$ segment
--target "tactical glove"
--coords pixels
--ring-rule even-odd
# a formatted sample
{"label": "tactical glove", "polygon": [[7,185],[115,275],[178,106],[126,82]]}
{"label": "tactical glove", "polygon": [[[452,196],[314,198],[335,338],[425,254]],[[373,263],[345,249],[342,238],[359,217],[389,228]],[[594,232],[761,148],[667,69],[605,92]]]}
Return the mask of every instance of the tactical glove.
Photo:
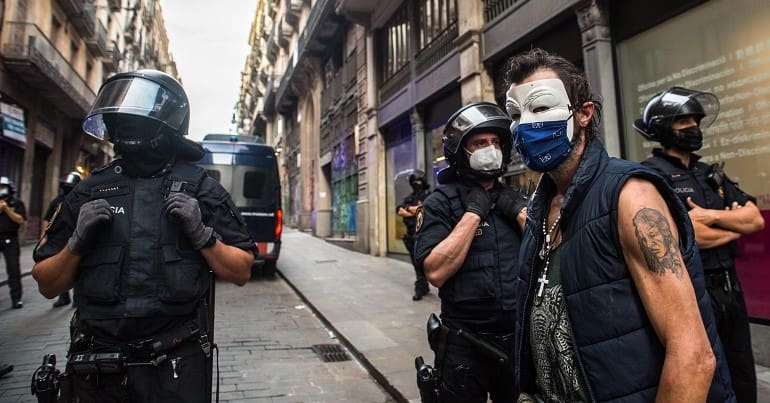
{"label": "tactical glove", "polygon": [[511,188],[506,188],[501,191],[497,199],[495,208],[512,224],[517,224],[517,217],[520,211],[527,206],[528,200],[524,194]]}
{"label": "tactical glove", "polygon": [[479,215],[482,221],[485,219],[491,207],[492,203],[490,195],[487,190],[479,186],[473,186],[473,187],[462,189],[461,192],[462,199],[466,212],[470,212]]}
{"label": "tactical glove", "polygon": [[85,203],[80,207],[75,230],[67,243],[67,247],[75,254],[79,256],[83,256],[89,251],[94,233],[102,226],[111,223],[113,215],[108,202],[103,199],[97,199]]}
{"label": "tactical glove", "polygon": [[192,247],[196,250],[200,250],[211,238],[213,232],[213,228],[203,225],[198,200],[184,193],[175,192],[164,201],[164,209],[167,215],[179,222],[185,235],[190,239]]}

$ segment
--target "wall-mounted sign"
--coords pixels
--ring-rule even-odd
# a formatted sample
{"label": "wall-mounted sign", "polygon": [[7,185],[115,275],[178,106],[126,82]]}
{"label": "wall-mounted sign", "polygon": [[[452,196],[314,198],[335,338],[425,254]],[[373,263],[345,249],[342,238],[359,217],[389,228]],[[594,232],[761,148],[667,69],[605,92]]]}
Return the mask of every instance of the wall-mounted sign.
{"label": "wall-mounted sign", "polygon": [[24,113],[22,109],[16,106],[2,102],[0,102],[0,112],[2,116],[3,125],[2,130],[2,135],[7,138],[11,139],[23,145],[26,145],[26,137],[25,128]]}

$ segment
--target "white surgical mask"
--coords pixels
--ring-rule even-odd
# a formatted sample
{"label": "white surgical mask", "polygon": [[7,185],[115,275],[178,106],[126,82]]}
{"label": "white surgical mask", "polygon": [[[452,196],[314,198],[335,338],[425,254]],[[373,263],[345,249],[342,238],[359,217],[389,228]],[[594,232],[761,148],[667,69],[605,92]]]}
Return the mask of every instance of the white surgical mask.
{"label": "white surgical mask", "polygon": [[499,170],[502,166],[503,156],[502,151],[493,145],[490,145],[486,147],[478,149],[471,153],[469,160],[469,165],[473,170],[482,171],[490,171]]}

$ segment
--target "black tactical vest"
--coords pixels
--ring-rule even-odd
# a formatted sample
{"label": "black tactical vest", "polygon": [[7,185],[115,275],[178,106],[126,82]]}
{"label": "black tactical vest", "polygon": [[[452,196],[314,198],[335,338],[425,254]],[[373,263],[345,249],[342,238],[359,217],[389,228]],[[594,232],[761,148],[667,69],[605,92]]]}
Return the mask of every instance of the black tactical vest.
{"label": "black tactical vest", "polygon": [[[672,187],[687,208],[687,197],[692,198],[693,202],[704,208],[722,210],[725,206],[725,202],[706,180],[706,176],[709,166],[703,163],[694,161],[689,169],[685,167],[680,163],[676,163],[667,157],[661,155],[657,151],[653,156],[641,163],[653,169],[662,175]],[[732,267],[739,250],[736,242],[732,241],[724,245],[713,248],[700,250],[704,270],[726,269]]]}
{"label": "black tactical vest", "polygon": [[206,175],[205,170],[185,162],[178,162],[167,175],[157,178],[132,178],[121,174],[119,166],[112,164],[92,174],[84,184],[88,186],[84,191],[90,194],[89,200],[104,199],[110,204],[113,214],[112,223],[97,234],[95,247],[81,260],[78,278],[75,285],[75,303],[81,319],[111,319],[125,317],[133,318],[179,316],[193,314],[200,299],[207,293],[210,277],[208,266],[200,252],[192,249],[180,226],[168,218],[163,208],[163,200],[172,192],[184,192],[195,198],[199,186]]}
{"label": "black tactical vest", "polygon": [[[512,311],[515,307],[515,284],[516,276],[515,269],[518,263],[518,253],[521,242],[521,236],[505,218],[493,209],[479,226],[461,268],[443,284],[439,291],[442,307],[442,317],[455,322],[459,321],[467,324],[476,323],[482,326],[492,318],[498,317],[502,311]],[[444,196],[448,202],[455,222],[451,223],[453,228],[465,212],[455,184],[439,185],[435,191]]]}

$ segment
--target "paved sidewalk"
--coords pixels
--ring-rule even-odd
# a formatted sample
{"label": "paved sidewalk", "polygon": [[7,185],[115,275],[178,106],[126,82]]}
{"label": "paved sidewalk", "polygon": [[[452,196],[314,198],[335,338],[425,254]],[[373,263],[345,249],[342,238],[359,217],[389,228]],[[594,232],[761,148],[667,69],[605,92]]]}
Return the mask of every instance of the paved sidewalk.
{"label": "paved sidewalk", "polygon": [[[439,303],[435,287],[422,301],[414,302],[411,298],[414,277],[413,270],[409,264],[400,260],[363,254],[336,246],[303,232],[288,229],[284,232],[281,256],[278,265],[279,272],[326,324],[381,384],[387,390],[399,401],[419,402],[419,394],[415,385],[414,356],[423,355],[427,362],[432,362],[433,354],[428,348],[424,323],[431,312],[439,313]],[[770,368],[757,366],[759,403],[770,403]],[[21,265],[23,273],[28,274],[33,264],[31,256],[34,245],[24,245],[22,249]],[[0,285],[4,285],[6,278],[4,263],[0,258]],[[27,281],[24,293],[37,293],[36,288],[31,288]]]}

